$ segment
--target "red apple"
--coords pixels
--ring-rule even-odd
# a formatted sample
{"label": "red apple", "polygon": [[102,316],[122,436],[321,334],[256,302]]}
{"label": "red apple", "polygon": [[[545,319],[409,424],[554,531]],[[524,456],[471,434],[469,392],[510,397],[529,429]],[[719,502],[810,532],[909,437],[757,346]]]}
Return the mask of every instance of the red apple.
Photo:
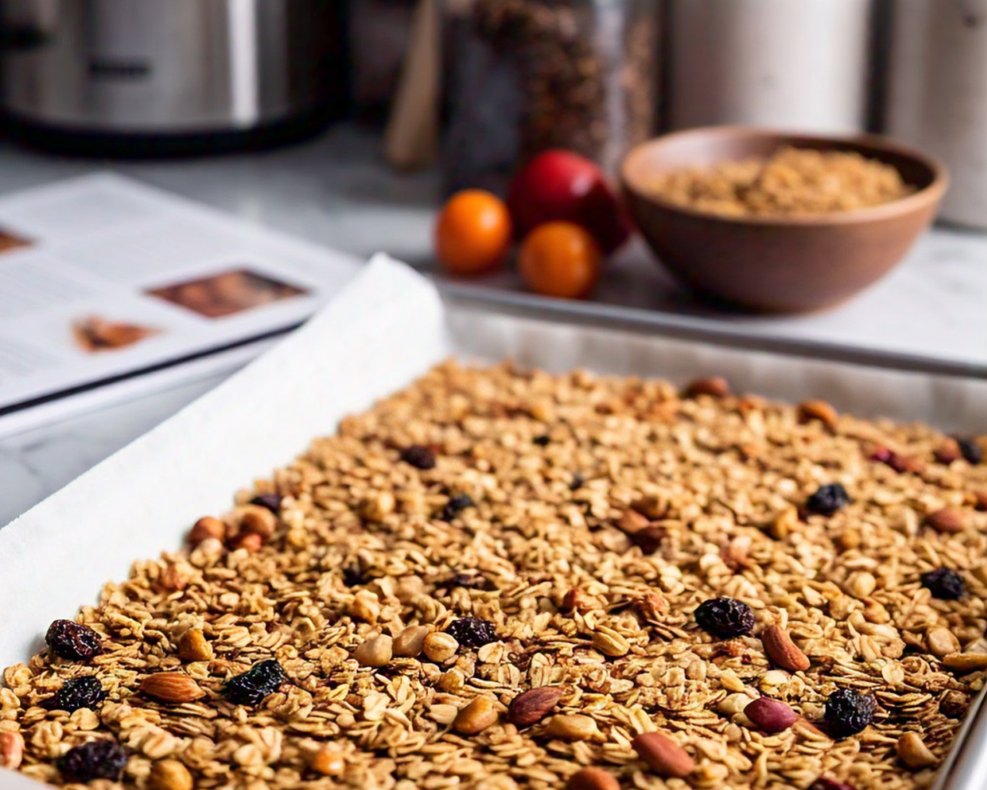
{"label": "red apple", "polygon": [[575,153],[563,150],[549,150],[537,156],[516,175],[511,184],[507,202],[518,236],[522,238],[535,227],[550,221],[567,221],[581,225],[595,237],[604,251],[609,254],[620,247],[630,235],[630,225],[614,193],[600,168],[592,161]]}

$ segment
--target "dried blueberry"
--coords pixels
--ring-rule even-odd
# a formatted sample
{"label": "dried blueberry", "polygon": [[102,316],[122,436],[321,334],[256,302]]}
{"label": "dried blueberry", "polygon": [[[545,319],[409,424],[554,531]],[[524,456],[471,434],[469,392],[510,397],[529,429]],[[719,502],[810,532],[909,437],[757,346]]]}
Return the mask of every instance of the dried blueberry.
{"label": "dried blueberry", "polygon": [[266,508],[275,514],[279,514],[282,499],[281,495],[276,493],[271,493],[267,494],[262,494],[255,497],[250,501],[250,504],[257,505]]}
{"label": "dried blueberry", "polygon": [[122,746],[111,740],[97,740],[85,743],[73,748],[57,760],[57,766],[64,776],[79,782],[87,782],[97,779],[119,780],[128,760],[128,753]]}
{"label": "dried blueberry", "polygon": [[72,712],[82,708],[96,709],[106,698],[106,694],[99,679],[93,676],[86,676],[67,679],[56,693],[44,703],[44,707],[50,710],[61,710]]}
{"label": "dried blueberry", "polygon": [[839,482],[820,486],[818,490],[807,499],[806,507],[809,512],[829,516],[833,514],[851,501],[844,487]]}
{"label": "dried blueberry", "polygon": [[738,600],[726,597],[721,597],[705,601],[699,605],[695,612],[695,620],[703,630],[721,639],[731,639],[748,634],[752,631],[755,623],[755,616],[750,606]]}
{"label": "dried blueberry", "polygon": [[440,517],[442,521],[450,522],[463,510],[467,508],[474,507],[475,503],[469,495],[463,494],[451,497],[443,509]]}
{"label": "dried blueberry", "polygon": [[956,571],[946,568],[939,568],[921,575],[922,585],[930,590],[934,598],[945,600],[957,600],[965,594],[965,584],[963,579]]}
{"label": "dried blueberry", "polygon": [[421,470],[428,470],[433,469],[436,465],[436,460],[433,452],[427,447],[420,445],[411,445],[404,450],[401,455],[401,460]]}
{"label": "dried blueberry", "polygon": [[543,447],[547,446],[550,442],[550,437],[546,434],[544,435],[540,435],[533,438],[533,443],[538,446]]}
{"label": "dried blueberry", "polygon": [[833,693],[828,699],[825,706],[825,721],[832,735],[837,738],[842,738],[862,732],[872,721],[877,709],[877,702],[875,697],[871,695],[863,695],[853,689],[840,689]]}
{"label": "dried blueberry", "polygon": [[979,444],[968,438],[962,437],[954,437],[957,444],[964,459],[971,465],[977,465],[981,463],[982,459],[982,450]]}
{"label": "dried blueberry", "polygon": [[344,585],[348,587],[352,587],[363,584],[367,582],[362,569],[359,563],[355,561],[344,566],[342,572]]}
{"label": "dried blueberry", "polygon": [[264,698],[278,691],[282,684],[286,682],[288,678],[278,661],[272,659],[259,662],[246,672],[240,675],[235,676],[226,683],[223,690],[224,696],[231,702],[238,705],[259,705]]}
{"label": "dried blueberry", "polygon": [[52,622],[46,634],[46,643],[49,650],[60,658],[76,661],[87,661],[102,651],[101,639],[95,631],[87,626],[68,620],[61,619]]}
{"label": "dried blueberry", "polygon": [[479,648],[498,640],[493,623],[475,617],[469,616],[454,621],[446,630],[451,635],[463,646],[474,648]]}

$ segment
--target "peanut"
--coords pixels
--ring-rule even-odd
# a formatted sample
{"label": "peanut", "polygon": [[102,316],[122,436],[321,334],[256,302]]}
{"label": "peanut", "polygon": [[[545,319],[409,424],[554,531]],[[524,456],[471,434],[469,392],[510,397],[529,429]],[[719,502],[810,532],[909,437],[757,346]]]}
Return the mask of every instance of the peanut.
{"label": "peanut", "polygon": [[458,713],[453,723],[453,730],[462,735],[474,735],[497,722],[498,715],[493,702],[489,697],[481,696],[474,699],[462,709]]}
{"label": "peanut", "polygon": [[194,784],[192,776],[186,766],[176,759],[165,759],[152,764],[146,787],[150,790],[192,790]]}
{"label": "peanut", "polygon": [[569,715],[559,714],[552,717],[549,721],[545,732],[549,737],[572,741],[588,740],[599,733],[596,723],[591,717],[578,714]]}

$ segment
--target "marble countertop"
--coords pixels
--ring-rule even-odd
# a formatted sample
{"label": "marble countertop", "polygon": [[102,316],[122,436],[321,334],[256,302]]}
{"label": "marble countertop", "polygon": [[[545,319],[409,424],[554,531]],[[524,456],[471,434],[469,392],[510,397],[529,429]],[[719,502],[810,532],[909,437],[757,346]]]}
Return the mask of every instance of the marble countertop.
{"label": "marble countertop", "polygon": [[[363,256],[382,249],[427,271],[430,267],[431,220],[440,192],[436,173],[395,174],[381,162],[377,135],[354,125],[342,123],[313,141],[277,151],[188,160],[115,162],[68,159],[25,151],[0,142],[0,194],[108,168],[232,213],[251,221]],[[717,314],[693,300],[652,263],[641,247],[633,247],[613,264],[598,296],[600,304],[635,307],[639,317],[653,316],[686,324],[719,327],[753,336],[784,337],[948,360],[952,363],[987,368],[987,235],[939,228],[926,235],[900,266],[882,282],[840,308],[811,316],[773,318]],[[0,440],[0,524],[4,524],[220,382],[221,376],[212,376]],[[481,284],[487,293],[517,287],[509,273]]]}

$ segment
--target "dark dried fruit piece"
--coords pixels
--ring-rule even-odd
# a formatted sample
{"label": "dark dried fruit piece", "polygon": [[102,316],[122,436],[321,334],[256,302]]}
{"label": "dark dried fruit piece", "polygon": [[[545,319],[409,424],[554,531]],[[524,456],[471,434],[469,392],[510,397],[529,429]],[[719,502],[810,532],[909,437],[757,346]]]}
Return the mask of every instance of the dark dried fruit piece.
{"label": "dark dried fruit piece", "polygon": [[491,585],[487,578],[480,574],[475,572],[468,572],[455,575],[439,585],[439,588],[451,589],[460,588],[482,590],[487,590],[491,589]]}
{"label": "dark dried fruit piece", "polygon": [[345,586],[350,587],[365,584],[367,580],[364,575],[362,568],[359,563],[355,561],[343,567],[343,582]]}
{"label": "dark dried fruit piece", "polygon": [[542,447],[547,446],[550,442],[550,438],[547,434],[534,437],[532,441],[536,445]]}
{"label": "dark dried fruit piece", "polygon": [[54,654],[63,659],[75,661],[85,661],[91,659],[102,651],[101,639],[97,632],[87,626],[68,620],[61,619],[52,622],[46,634],[46,643],[49,650]]}
{"label": "dark dried fruit piece", "polygon": [[755,625],[755,616],[750,606],[738,600],[726,597],[720,597],[705,601],[699,605],[695,612],[695,620],[703,630],[721,639],[730,639],[749,634]]}
{"label": "dark dried fruit piece", "polygon": [[446,632],[455,638],[460,645],[472,648],[480,648],[487,644],[498,641],[494,624],[476,617],[469,616],[457,620],[450,624]]}
{"label": "dark dried fruit piece", "polygon": [[846,783],[842,782],[826,777],[820,777],[810,786],[809,790],[855,790],[852,786]]}
{"label": "dark dried fruit piece", "polygon": [[570,490],[575,491],[579,489],[584,485],[585,481],[582,475],[578,474],[574,474],[572,480],[569,485]]}
{"label": "dark dried fruit piece", "polygon": [[87,782],[97,779],[107,779],[118,782],[128,760],[128,753],[122,746],[111,740],[97,740],[82,744],[73,748],[57,760],[56,765],[65,777],[80,782]]}
{"label": "dark dried fruit piece", "polygon": [[650,524],[628,536],[632,545],[640,547],[643,554],[648,555],[652,554],[660,548],[661,542],[667,535],[667,531],[658,525]]}
{"label": "dark dried fruit piece", "polygon": [[475,503],[469,495],[462,494],[450,498],[446,505],[444,506],[440,517],[442,521],[450,522],[463,510],[467,508],[474,507]]}
{"label": "dark dried fruit piece", "polygon": [[844,738],[861,732],[872,722],[877,709],[877,702],[875,697],[871,695],[863,695],[852,689],[840,689],[832,694],[827,700],[825,708],[825,720],[831,735],[836,738]]}
{"label": "dark dried fruit piece", "polygon": [[965,594],[965,583],[963,579],[956,571],[946,568],[939,568],[921,575],[922,585],[930,590],[934,598],[945,600],[957,600]]}
{"label": "dark dried fruit piece", "polygon": [[434,453],[427,447],[420,445],[411,445],[401,453],[401,460],[410,465],[421,470],[428,470],[433,469],[436,465],[436,461]]}
{"label": "dark dried fruit piece", "polygon": [[42,705],[49,710],[63,710],[71,713],[82,708],[96,709],[106,698],[106,693],[99,679],[93,676],[86,676],[67,679],[59,690]]}
{"label": "dark dried fruit piece", "polygon": [[250,501],[250,504],[257,505],[265,508],[277,515],[280,510],[282,499],[281,495],[276,493],[270,493],[268,494],[262,494],[255,497]]}
{"label": "dark dried fruit piece", "polygon": [[976,442],[968,438],[962,437],[953,437],[957,444],[964,459],[971,465],[977,465],[981,463],[982,459],[982,449]]}
{"label": "dark dried fruit piece", "polygon": [[259,705],[264,698],[278,691],[282,684],[289,679],[278,661],[272,659],[257,663],[246,672],[230,679],[225,685],[223,691],[225,697],[231,702],[238,705]]}
{"label": "dark dried fruit piece", "polygon": [[830,516],[852,501],[843,486],[837,482],[820,486],[818,490],[807,499],[806,506],[807,510],[811,513]]}

